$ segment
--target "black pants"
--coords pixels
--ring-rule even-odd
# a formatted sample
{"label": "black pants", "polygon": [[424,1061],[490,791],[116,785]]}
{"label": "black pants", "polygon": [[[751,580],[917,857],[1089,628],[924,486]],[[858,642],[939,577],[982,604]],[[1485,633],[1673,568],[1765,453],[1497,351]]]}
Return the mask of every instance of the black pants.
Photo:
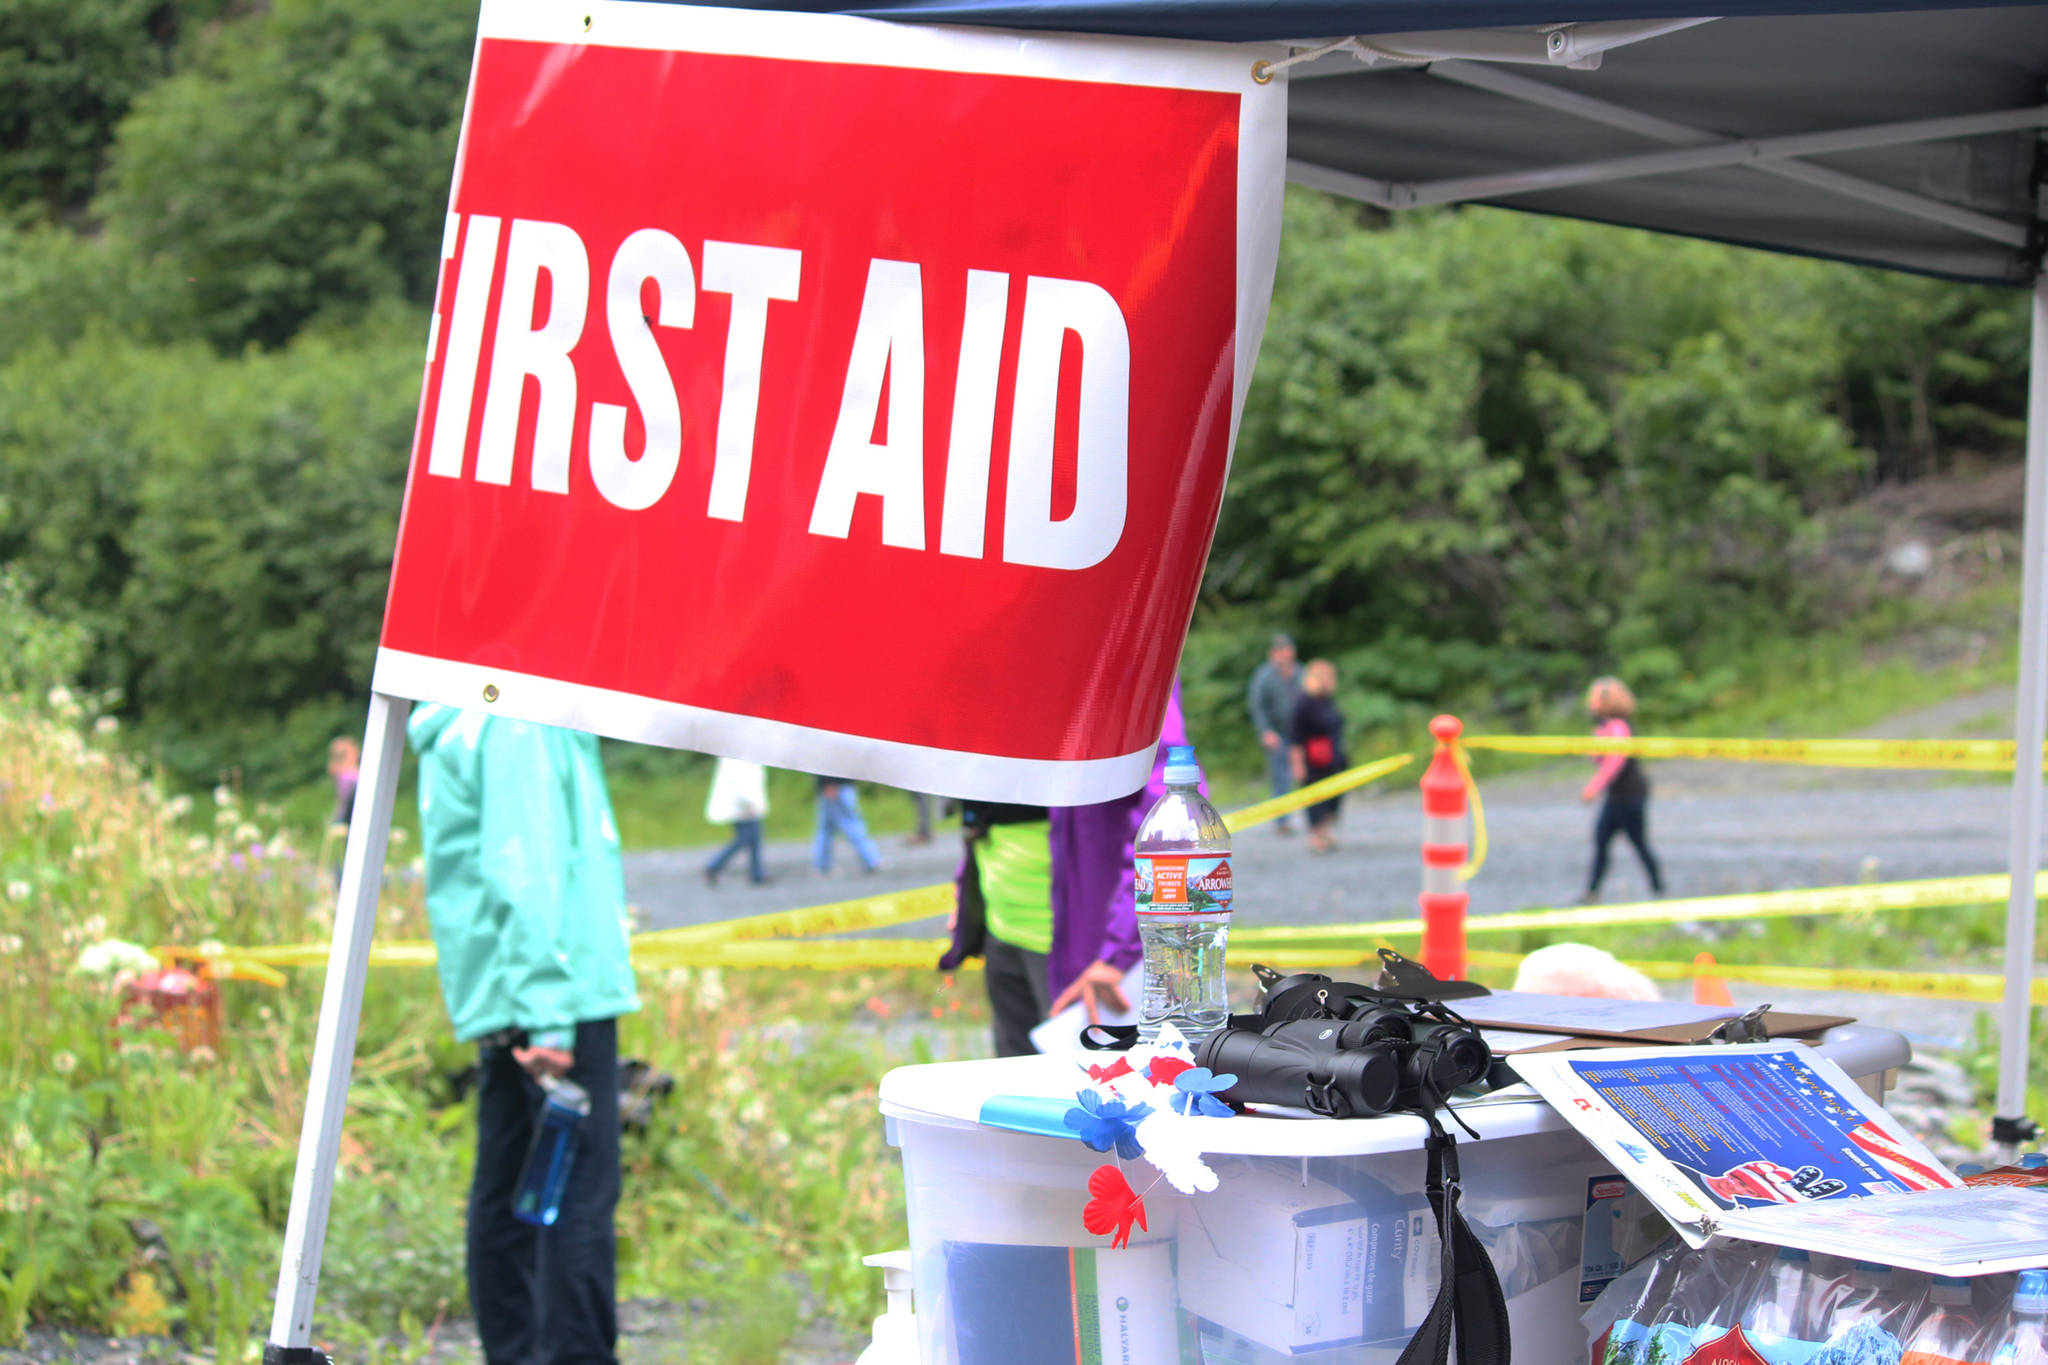
{"label": "black pants", "polygon": [[517,1220],[512,1213],[513,1193],[529,1149],[542,1099],[541,1087],[515,1062],[510,1046],[481,1049],[476,1163],[468,1213],[468,1273],[471,1301],[487,1365],[615,1365],[616,1324],[614,1212],[620,1189],[617,1032],[613,1019],[578,1024],[571,1079],[584,1088],[592,1101],[555,1225],[542,1229]]}
{"label": "black pants", "polygon": [[1033,1055],[1036,1051],[1029,1038],[1030,1030],[1046,1019],[1050,1001],[1047,977],[1047,956],[989,937],[985,945],[985,974],[992,1015],[995,1055],[999,1057]]}
{"label": "black pants", "polygon": [[1647,843],[1646,820],[1647,798],[1618,798],[1610,793],[1603,801],[1598,814],[1594,835],[1594,854],[1589,876],[1588,891],[1593,892],[1599,889],[1607,870],[1609,846],[1616,832],[1625,835],[1634,848],[1644,868],[1654,893],[1662,893],[1663,883],[1659,866]]}
{"label": "black pants", "polygon": [[[1307,807],[1306,816],[1310,829],[1323,829],[1336,821],[1341,807],[1342,793]],[[1327,768],[1307,767],[1303,784],[1307,786],[1334,775],[1343,770],[1341,763]]]}

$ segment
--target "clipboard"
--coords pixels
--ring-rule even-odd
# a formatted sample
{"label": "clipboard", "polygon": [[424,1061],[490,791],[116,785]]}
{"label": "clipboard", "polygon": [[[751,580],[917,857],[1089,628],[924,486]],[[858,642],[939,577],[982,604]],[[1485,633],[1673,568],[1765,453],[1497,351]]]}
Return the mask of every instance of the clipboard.
{"label": "clipboard", "polygon": [[1676,1002],[1639,1002],[1502,992],[1459,1002],[1459,1012],[1476,1026],[1524,1035],[1557,1034],[1556,1043],[1515,1049],[1536,1052],[1595,1047],[1660,1045],[1683,1046],[1717,1042],[1764,1042],[1778,1039],[1811,1040],[1829,1028],[1852,1022],[1849,1017],[1798,1013],[1759,1006],[1745,1012],[1707,1009]]}

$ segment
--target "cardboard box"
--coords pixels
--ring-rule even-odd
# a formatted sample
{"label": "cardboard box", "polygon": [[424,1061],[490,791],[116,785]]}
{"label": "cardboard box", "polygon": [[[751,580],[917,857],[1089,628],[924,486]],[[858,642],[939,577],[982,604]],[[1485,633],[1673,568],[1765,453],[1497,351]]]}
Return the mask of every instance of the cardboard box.
{"label": "cardboard box", "polygon": [[1321,1163],[1332,1180],[1304,1179],[1300,1162],[1249,1162],[1229,1174],[1226,1197],[1191,1200],[1179,1227],[1179,1287],[1182,1306],[1197,1316],[1271,1350],[1291,1355],[1345,1345],[1405,1339],[1420,1324],[1434,1298],[1438,1275],[1437,1239],[1426,1200],[1419,1194],[1399,1195],[1364,1173]]}
{"label": "cardboard box", "polygon": [[944,1246],[955,1355],[960,1365],[1047,1365],[1055,1360],[1085,1365],[1200,1365],[1200,1351],[1191,1322],[1174,1303],[1174,1248],[1171,1242],[1157,1241],[1123,1248],[1031,1246],[951,1241]]}

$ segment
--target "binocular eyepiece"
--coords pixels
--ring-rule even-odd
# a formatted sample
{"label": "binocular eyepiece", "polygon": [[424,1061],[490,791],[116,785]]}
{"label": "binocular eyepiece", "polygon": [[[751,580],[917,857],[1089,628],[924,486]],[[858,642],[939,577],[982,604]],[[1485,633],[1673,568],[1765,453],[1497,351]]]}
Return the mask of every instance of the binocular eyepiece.
{"label": "binocular eyepiece", "polygon": [[1491,1050],[1475,1028],[1438,1002],[1409,1004],[1364,986],[1308,972],[1280,978],[1261,972],[1267,983],[1258,1014],[1238,1018],[1203,1041],[1195,1060],[1216,1074],[1235,1074],[1238,1082],[1221,1097],[1236,1102],[1259,1102],[1303,1108],[1328,1117],[1368,1117],[1405,1109],[1434,1110],[1456,1089],[1486,1077],[1492,1061]]}

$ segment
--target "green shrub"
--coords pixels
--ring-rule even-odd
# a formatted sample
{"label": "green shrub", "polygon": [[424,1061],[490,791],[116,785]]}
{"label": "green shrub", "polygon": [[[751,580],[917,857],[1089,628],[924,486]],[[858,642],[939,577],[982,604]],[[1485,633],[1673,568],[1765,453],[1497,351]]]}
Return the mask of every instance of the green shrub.
{"label": "green shrub", "polygon": [[144,94],[119,130],[98,209],[114,229],[194,285],[198,327],[223,348],[283,345],[316,313],[355,314],[389,296],[425,303],[437,275],[448,188],[474,34],[474,7],[449,0],[281,0],[265,12],[222,27],[200,43],[189,66]]}

